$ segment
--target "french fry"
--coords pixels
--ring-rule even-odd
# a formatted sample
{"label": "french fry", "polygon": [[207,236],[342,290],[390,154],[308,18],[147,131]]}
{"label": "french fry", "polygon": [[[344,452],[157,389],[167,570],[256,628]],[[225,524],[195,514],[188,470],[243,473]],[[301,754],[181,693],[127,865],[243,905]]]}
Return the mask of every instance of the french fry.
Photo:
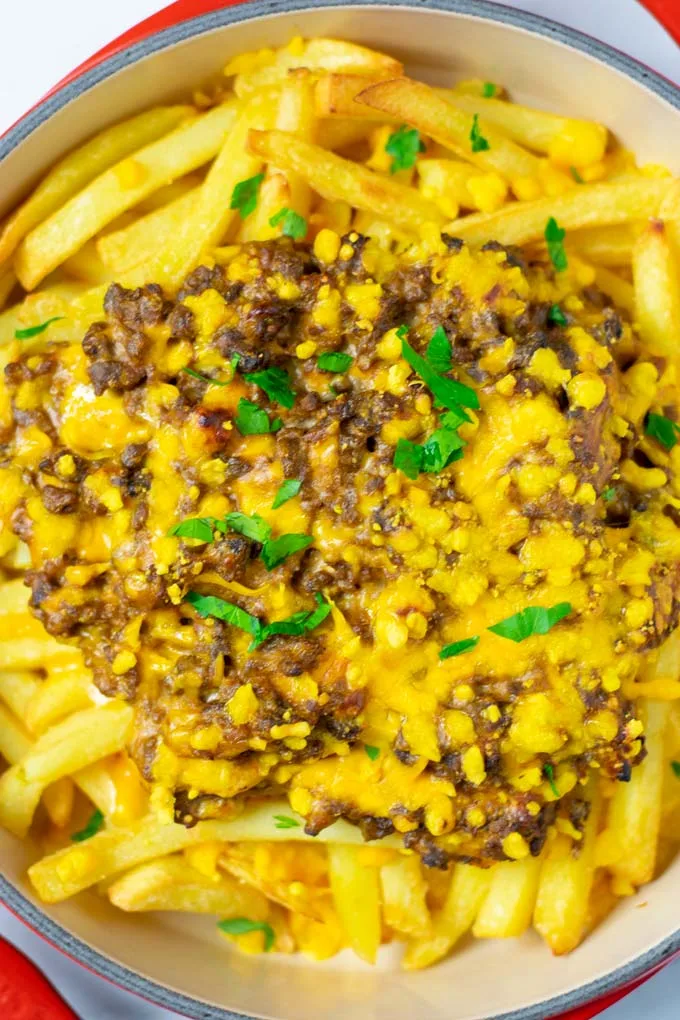
{"label": "french fry", "polygon": [[350,947],[366,962],[374,964],[381,939],[380,888],[378,869],[374,867],[362,866],[355,851],[345,846],[331,845],[328,850],[330,883],[336,910]]}
{"label": "french fry", "polygon": [[464,864],[456,864],[453,869],[453,873],[446,899],[441,909],[432,916],[432,931],[430,935],[411,941],[407,946],[403,961],[404,969],[418,969],[431,965],[445,956],[462,936],[471,929],[490,887],[494,868],[484,869]]}
{"label": "french fry", "polygon": [[174,129],[193,112],[193,107],[180,105],[152,109],[106,129],[56,164],[27,200],[13,213],[0,234],[0,262],[6,261],[26,235],[106,170],[140,149],[151,144]]}
{"label": "french fry", "polygon": [[17,283],[16,275],[11,267],[6,267],[0,271],[0,311],[4,308],[7,303],[9,298]]}
{"label": "french fry", "polygon": [[48,815],[52,823],[59,828],[64,828],[68,823],[71,817],[74,805],[75,789],[72,779],[68,776],[64,776],[47,786],[43,793],[42,800]]}
{"label": "french fry", "polygon": [[268,877],[261,874],[257,868],[250,847],[246,848],[231,844],[226,846],[220,857],[219,865],[237,879],[260,891],[270,900],[290,910],[322,923],[326,915],[329,901],[329,891],[327,887],[318,888],[299,881],[291,882],[288,878]]}
{"label": "french fry", "polygon": [[473,935],[478,938],[507,938],[522,934],[529,926],[535,904],[541,866],[540,859],[529,856],[522,860],[502,862],[494,866],[489,890],[473,926]]}
{"label": "french fry", "polygon": [[632,262],[635,293],[636,319],[640,336],[646,348],[655,355],[678,356],[677,328],[680,321],[680,289],[678,267],[667,237],[664,222],[653,218],[635,243]]}
{"label": "french fry", "polygon": [[42,686],[34,672],[4,671],[0,673],[0,698],[18,718],[26,722],[30,726],[26,718],[28,707],[35,696]]}
{"label": "french fry", "polygon": [[77,251],[119,215],[174,179],[181,177],[209,161],[218,151],[237,117],[239,106],[235,101],[230,101],[197,117],[102,173],[26,236],[15,254],[15,269],[20,282],[30,291],[49,273]]}
{"label": "french fry", "polygon": [[366,141],[377,122],[369,119],[358,119],[332,118],[319,120],[316,132],[316,142],[321,148],[335,152],[351,148],[359,143]]}
{"label": "french fry", "polygon": [[31,732],[39,734],[70,714],[92,706],[95,699],[95,690],[90,672],[81,664],[53,668],[44,682],[38,685],[26,705],[24,718]]}
{"label": "french fry", "polygon": [[[278,130],[294,133],[299,139],[308,142],[314,142],[316,122],[312,85],[307,71],[300,71],[288,79],[282,87],[274,127]],[[290,194],[291,207],[303,217],[308,217],[311,197],[310,189],[305,179],[289,170],[286,175]]]}
{"label": "french fry", "polygon": [[427,222],[441,222],[442,217],[435,205],[426,200],[414,189],[407,187],[309,143],[303,142],[283,132],[275,131],[261,132],[251,131],[248,141],[248,148],[265,160],[304,176],[313,189],[326,199],[345,201],[358,208],[368,210],[414,234]]}
{"label": "french fry", "polygon": [[496,127],[514,141],[534,151],[546,154],[554,161],[567,166],[583,167],[601,160],[605,153],[608,140],[608,130],[602,125],[595,122],[570,118],[494,98],[482,98],[465,95],[455,91],[440,90],[440,94],[458,109],[469,114],[478,114],[483,121]]}
{"label": "french fry", "polygon": [[245,243],[256,240],[268,240],[280,235],[280,226],[271,226],[270,221],[281,208],[292,207],[292,199],[288,181],[285,175],[269,168],[260,188],[257,208],[243,223],[239,232],[238,241]]}
{"label": "french fry", "polygon": [[473,117],[455,108],[435,90],[424,84],[407,78],[398,78],[373,84],[357,96],[357,101],[415,127],[464,159],[484,169],[497,171],[506,179],[533,177],[538,175],[539,161],[536,157],[484,122],[479,121],[479,131],[488,143],[488,149],[476,152],[472,150],[471,134],[473,123]]}
{"label": "french fry", "polygon": [[417,161],[416,166],[419,178],[419,186],[425,196],[437,202],[443,214],[447,216],[458,216],[458,206],[470,209],[478,209],[484,212],[492,212],[501,207],[506,199],[508,190],[507,185],[503,178],[496,172],[483,172],[478,168],[462,161],[446,159],[422,158]]}
{"label": "french fry", "polygon": [[503,244],[524,244],[542,239],[549,218],[554,217],[562,228],[569,230],[585,227],[624,223],[654,216],[670,186],[667,180],[625,175],[612,181],[581,186],[561,196],[540,198],[532,201],[513,203],[491,214],[476,214],[456,220],[445,228],[448,232],[473,244],[480,244],[492,238]]}
{"label": "french fry", "polygon": [[250,887],[225,875],[217,881],[192,868],[181,856],[170,856],[135,867],[112,884],[108,890],[109,899],[116,906],[126,911],[141,911],[156,910],[188,912],[236,917],[247,917],[253,920],[264,920],[268,915],[267,898]]}
{"label": "french fry", "polygon": [[91,240],[63,263],[62,269],[68,276],[94,286],[111,283],[113,279],[110,269],[104,264],[99,255],[95,242]]}
{"label": "french fry", "polygon": [[32,741],[30,737],[17,717],[0,702],[0,754],[10,765],[14,765],[24,757],[30,749]]}
{"label": "french fry", "polygon": [[609,269],[603,266],[594,266],[595,282],[599,289],[609,297],[616,306],[627,311],[632,318],[635,312],[635,296],[633,286],[626,280]]}
{"label": "french fry", "polygon": [[180,230],[194,208],[198,197],[199,189],[195,188],[176,198],[168,204],[148,213],[123,228],[100,237],[96,242],[97,251],[103,263],[114,275],[123,276],[139,265],[151,261],[158,249],[167,246]]}
{"label": "french fry", "polygon": [[249,96],[264,86],[280,83],[292,69],[305,68],[314,71],[353,73],[378,77],[400,75],[403,66],[392,57],[347,41],[324,38],[306,40],[293,40],[291,45],[271,53],[271,58],[259,61],[260,65],[252,70],[248,69],[253,63],[250,54],[241,55],[227,65],[224,72],[228,76],[236,74],[233,85],[236,95],[243,97]]}
{"label": "french fry", "polygon": [[568,240],[568,249],[572,248],[583,258],[590,262],[609,267],[630,266],[634,242],[642,229],[638,223],[626,223],[612,226],[593,227],[571,231]]}
{"label": "french fry", "polygon": [[365,75],[332,73],[322,76],[316,83],[314,94],[316,114],[319,118],[330,117],[361,118],[373,121],[387,120],[392,123],[398,123],[397,118],[376,112],[364,104],[356,101],[357,95],[369,86]]}
{"label": "french fry", "polygon": [[535,927],[555,954],[560,955],[571,951],[579,945],[584,935],[595,871],[595,845],[598,832],[601,807],[601,799],[594,788],[590,797],[590,810],[580,843],[574,842],[568,835],[560,833],[547,845],[543,858],[533,921]]}
{"label": "french fry", "polygon": [[430,915],[426,903],[427,886],[423,877],[419,856],[413,855],[407,856],[399,855],[392,861],[381,866],[380,871],[383,917],[385,923],[397,933],[414,938],[421,938],[429,935],[431,927]]}

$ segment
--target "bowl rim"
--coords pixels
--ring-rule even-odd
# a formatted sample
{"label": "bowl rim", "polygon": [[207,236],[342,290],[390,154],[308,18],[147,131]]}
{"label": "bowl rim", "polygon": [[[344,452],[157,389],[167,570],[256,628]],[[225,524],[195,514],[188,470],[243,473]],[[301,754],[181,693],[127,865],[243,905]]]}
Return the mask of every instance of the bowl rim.
{"label": "bowl rim", "polygon": [[[508,26],[564,44],[617,70],[680,110],[680,87],[632,57],[587,34],[544,17],[486,0],[223,0],[230,6],[184,18],[180,9],[177,22],[143,36],[72,76],[42,99],[0,138],[0,162],[72,100],[139,60],[174,45],[228,25],[269,16],[320,8],[407,9],[415,11],[441,11]],[[50,944],[94,973],[152,1003],[197,1020],[249,1020],[253,1018],[184,994],[149,978],[100,952],[59,924],[0,873],[0,902]],[[680,951],[680,928],[640,955],[588,983],[535,1004],[493,1016],[487,1020],[547,1020],[583,1006],[594,1005],[605,994],[626,989],[653,973]],[[138,32],[144,32],[144,22],[137,26]]]}

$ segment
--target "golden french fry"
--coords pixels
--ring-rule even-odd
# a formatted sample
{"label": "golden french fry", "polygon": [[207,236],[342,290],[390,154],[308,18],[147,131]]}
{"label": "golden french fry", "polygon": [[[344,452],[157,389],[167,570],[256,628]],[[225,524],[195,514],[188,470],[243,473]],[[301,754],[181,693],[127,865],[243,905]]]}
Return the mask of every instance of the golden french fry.
{"label": "golden french fry", "polygon": [[440,89],[440,94],[460,110],[473,115],[477,113],[485,122],[498,128],[514,141],[535,151],[547,154],[554,161],[567,166],[583,167],[602,159],[606,150],[608,139],[608,129],[599,123],[560,116],[556,114],[493,98],[480,98],[462,94],[456,91],[445,92]]}
{"label": "golden french fry", "polygon": [[488,144],[488,148],[474,151],[472,137],[473,117],[455,108],[435,90],[425,84],[406,78],[397,78],[371,85],[357,96],[357,101],[409,124],[453,151],[462,158],[484,169],[497,171],[506,179],[533,177],[538,175],[539,161],[536,157],[484,122],[479,122],[479,131]]}
{"label": "golden french fry", "polygon": [[330,883],[336,910],[342,924],[349,945],[361,958],[370,963],[374,963],[381,938],[380,888],[378,868],[362,865],[355,850],[346,846],[331,845],[328,850]]}
{"label": "golden french fry", "polygon": [[442,216],[434,204],[426,200],[414,189],[407,187],[309,143],[303,142],[286,133],[277,131],[260,132],[251,131],[248,141],[248,148],[264,159],[286,169],[295,171],[305,178],[314,190],[328,200],[342,200],[360,209],[368,210],[414,234],[427,222],[441,222]]}
{"label": "golden french fry", "polygon": [[665,223],[658,219],[653,219],[634,244],[632,264],[635,293],[636,319],[640,336],[646,348],[654,354],[677,357],[679,349],[678,336],[678,324],[680,320],[680,278],[677,264],[666,235]]}
{"label": "golden french fry", "polygon": [[0,703],[0,754],[10,765],[14,765],[26,755],[30,749],[32,741],[30,737],[17,717]]}
{"label": "golden french fry", "polygon": [[329,887],[315,887],[299,881],[291,882],[288,878],[268,877],[261,874],[256,865],[255,858],[251,845],[241,846],[233,844],[225,847],[219,859],[220,866],[235,878],[258,890],[270,900],[292,911],[303,915],[319,922],[323,922],[326,916],[329,903]]}
{"label": "golden french fry", "polygon": [[442,907],[432,918],[432,931],[430,935],[412,941],[408,944],[403,961],[404,969],[418,969],[428,966],[444,957],[461,937],[472,927],[481,906],[488,893],[494,872],[493,868],[483,869],[472,865],[456,864],[453,869],[453,873],[446,899]]}
{"label": "golden french fry", "polygon": [[540,198],[532,201],[513,203],[491,214],[476,214],[456,220],[445,228],[448,232],[473,244],[480,244],[493,238],[503,244],[524,244],[542,239],[548,220],[554,216],[560,227],[569,230],[577,228],[630,222],[655,215],[669,187],[668,180],[626,175],[609,182],[583,185],[561,196]]}
{"label": "golden french fry", "polygon": [[108,897],[114,905],[126,911],[140,911],[157,910],[189,912],[237,917],[247,917],[254,920],[265,919],[268,913],[267,898],[250,887],[227,876],[223,876],[217,881],[193,868],[180,856],[170,856],[135,867],[113,883],[108,890]]}
{"label": "golden french fry", "polygon": [[99,255],[95,241],[91,240],[82,247],[62,264],[62,269],[68,276],[93,286],[110,283],[113,281],[113,276],[109,268],[104,264]]}
{"label": "golden french fry", "polygon": [[198,195],[199,189],[195,188],[176,198],[168,204],[148,213],[120,230],[114,231],[99,238],[96,243],[97,250],[102,261],[115,275],[123,276],[140,264],[151,261],[158,249],[167,246],[180,230],[194,208]]}
{"label": "golden french fry", "polygon": [[365,75],[336,73],[325,75],[318,79],[315,87],[314,96],[317,117],[363,118],[373,121],[388,120],[393,123],[398,123],[397,119],[376,112],[362,103],[355,102],[357,95],[366,89],[369,83]]}
{"label": "golden french fry", "polygon": [[37,734],[41,733],[64,717],[91,706],[94,700],[95,690],[91,674],[82,664],[63,666],[57,666],[51,669],[46,680],[36,688],[25,709],[25,717],[27,725],[32,732]]}
{"label": "golden french fry", "polygon": [[590,800],[590,810],[580,844],[569,836],[559,832],[547,846],[543,857],[533,922],[536,929],[543,937],[553,952],[558,955],[569,952],[579,945],[584,935],[595,871],[595,847],[601,808],[601,798],[593,788]]}
{"label": "golden french fry", "polygon": [[332,118],[319,120],[316,132],[316,143],[323,149],[333,151],[339,151],[350,149],[358,143],[366,142],[377,121],[366,119],[359,119]]}
{"label": "golden french fry", "polygon": [[425,196],[437,202],[444,216],[458,216],[458,206],[470,209],[478,209],[484,212],[492,212],[501,207],[507,197],[508,187],[502,176],[495,172],[484,172],[472,165],[461,161],[446,159],[422,158],[417,161],[416,166],[419,178],[419,186]]}
{"label": "golden french fry", "polygon": [[292,207],[292,200],[289,185],[285,175],[270,168],[261,184],[257,208],[242,224],[238,236],[239,241],[245,243],[257,240],[266,240],[279,236],[281,230],[280,226],[271,226],[270,221],[281,208]]}
{"label": "golden french fry", "polygon": [[631,262],[634,243],[642,228],[638,223],[624,223],[619,225],[594,227],[579,229],[570,232],[568,240],[568,249],[572,248],[583,258],[591,262],[609,267],[628,266]]}
{"label": "golden french fry", "polygon": [[0,263],[7,259],[26,235],[110,167],[170,132],[193,112],[193,107],[180,105],[152,109],[106,129],[57,163],[24,203],[13,213],[0,234]]}
{"label": "golden french fry", "polygon": [[423,877],[420,859],[417,855],[405,856],[398,855],[392,861],[381,866],[380,871],[383,917],[385,923],[396,932],[415,938],[428,937],[432,925],[426,902],[427,886]]}
{"label": "golden french fry", "polygon": [[26,717],[29,705],[42,686],[38,679],[37,675],[31,672],[9,671],[2,671],[0,675],[0,698],[18,718],[24,721],[31,728]]}
{"label": "golden french fry", "polygon": [[13,269],[10,267],[6,267],[0,271],[0,311],[4,308],[7,303],[9,298],[17,283],[17,279]]}
{"label": "golden french fry", "polygon": [[632,284],[604,266],[594,266],[595,282],[601,291],[611,298],[616,306],[628,312],[632,319],[635,312],[635,296]]}
{"label": "golden french fry", "polygon": [[207,162],[218,152],[225,137],[236,119],[239,105],[231,100],[190,121],[107,170],[76,194],[56,212],[29,233],[16,251],[15,268],[19,280],[26,289],[32,289],[53,269],[57,267],[123,212],[171,181],[186,174]]}
{"label": "golden french fry", "polygon": [[506,938],[522,934],[530,924],[535,904],[541,866],[541,859],[528,856],[522,860],[499,863],[493,867],[490,888],[473,926],[473,934],[478,938]]}
{"label": "golden french fry", "polygon": [[[294,133],[299,139],[308,142],[314,142],[316,122],[312,84],[306,71],[301,71],[288,79],[281,88],[276,119],[274,127],[278,130]],[[303,177],[289,170],[285,175],[289,185],[291,207],[302,216],[308,217],[311,195],[309,186]]]}
{"label": "golden french fry", "polygon": [[75,790],[73,780],[68,776],[64,776],[50,784],[44,791],[42,799],[48,815],[52,823],[59,828],[64,828],[68,823],[71,817],[73,809]]}

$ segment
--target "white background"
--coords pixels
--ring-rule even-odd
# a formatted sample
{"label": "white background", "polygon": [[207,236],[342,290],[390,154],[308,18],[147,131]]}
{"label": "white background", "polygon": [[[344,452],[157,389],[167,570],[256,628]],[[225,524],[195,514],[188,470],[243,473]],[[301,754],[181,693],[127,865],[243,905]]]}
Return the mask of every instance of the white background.
{"label": "white background", "polygon": [[[163,6],[155,0],[0,0],[2,19],[0,26],[0,134],[67,72],[115,36]],[[632,0],[504,0],[507,5],[531,11],[571,25],[608,42],[680,83],[680,50],[647,13]],[[83,1020],[172,1020],[176,1015],[150,1006],[92,976],[40,940],[0,907],[0,932],[21,948],[46,972]],[[600,1020],[677,1020],[680,1016],[680,961],[602,1015]]]}

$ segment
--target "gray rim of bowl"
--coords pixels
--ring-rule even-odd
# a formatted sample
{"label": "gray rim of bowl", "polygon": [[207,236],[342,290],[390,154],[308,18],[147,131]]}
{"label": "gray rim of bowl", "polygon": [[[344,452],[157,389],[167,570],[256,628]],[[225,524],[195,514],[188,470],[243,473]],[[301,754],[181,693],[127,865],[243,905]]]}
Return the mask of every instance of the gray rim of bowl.
{"label": "gray rim of bowl", "polygon": [[[85,72],[40,103],[0,139],[0,161],[58,111],[84,92],[136,61],[175,44],[231,24],[272,15],[318,8],[350,7],[377,8],[401,7],[416,10],[438,10],[505,24],[557,41],[599,60],[652,91],[680,110],[680,88],[636,60],[585,34],[537,15],[480,0],[343,0],[252,0],[189,19],[158,32],[112,56]],[[70,957],[121,988],[135,993],[146,1000],[196,1020],[254,1020],[248,1016],[202,1002],[142,976],[94,949],[47,916],[4,877],[0,876],[0,900],[32,929]],[[539,1003],[491,1017],[486,1020],[548,1020],[572,1009],[592,1003],[606,994],[625,987],[663,963],[680,950],[680,933],[679,929],[646,953],[586,985]]]}

